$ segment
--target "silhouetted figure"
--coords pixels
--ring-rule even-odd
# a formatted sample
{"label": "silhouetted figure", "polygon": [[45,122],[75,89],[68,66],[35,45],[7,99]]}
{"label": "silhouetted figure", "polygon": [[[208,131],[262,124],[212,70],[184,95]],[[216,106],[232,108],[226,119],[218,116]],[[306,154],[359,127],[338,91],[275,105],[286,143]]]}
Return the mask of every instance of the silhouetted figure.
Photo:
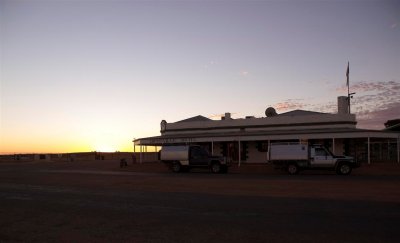
{"label": "silhouetted figure", "polygon": [[123,158],[121,159],[120,160],[120,168],[125,167],[128,165],[126,160],[127,159]]}

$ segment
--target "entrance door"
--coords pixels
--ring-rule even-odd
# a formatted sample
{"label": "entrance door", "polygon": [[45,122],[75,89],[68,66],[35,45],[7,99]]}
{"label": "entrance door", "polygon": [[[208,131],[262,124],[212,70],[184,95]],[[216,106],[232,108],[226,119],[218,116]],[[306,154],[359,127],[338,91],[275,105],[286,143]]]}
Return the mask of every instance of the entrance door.
{"label": "entrance door", "polygon": [[233,162],[237,162],[238,160],[238,143],[236,142],[226,142],[222,144],[222,154],[228,161]]}

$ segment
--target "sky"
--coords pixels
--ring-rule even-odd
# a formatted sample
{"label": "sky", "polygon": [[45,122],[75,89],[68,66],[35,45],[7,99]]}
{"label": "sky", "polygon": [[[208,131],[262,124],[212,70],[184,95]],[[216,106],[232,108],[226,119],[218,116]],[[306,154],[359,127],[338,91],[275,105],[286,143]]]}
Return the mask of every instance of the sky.
{"label": "sky", "polygon": [[272,106],[280,113],[298,109],[333,113],[337,112],[337,96],[347,96],[346,69],[350,62],[350,91],[355,93],[351,109],[356,114],[359,128],[382,129],[387,120],[400,118],[400,1],[373,0],[265,1],[132,1],[68,0],[38,1],[0,0],[0,153],[55,153],[89,151],[133,151],[132,139],[160,135],[160,121],[173,122],[199,115],[216,119],[225,112],[231,112],[234,118],[249,116],[263,117],[266,108]]}

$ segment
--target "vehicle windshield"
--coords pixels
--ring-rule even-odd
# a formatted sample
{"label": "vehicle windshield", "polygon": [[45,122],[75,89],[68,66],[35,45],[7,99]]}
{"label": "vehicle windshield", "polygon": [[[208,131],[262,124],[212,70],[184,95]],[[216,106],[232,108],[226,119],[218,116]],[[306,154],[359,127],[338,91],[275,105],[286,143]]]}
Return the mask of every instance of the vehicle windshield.
{"label": "vehicle windshield", "polygon": [[324,148],[316,148],[315,151],[315,155],[318,156],[333,156],[333,155],[328,149]]}
{"label": "vehicle windshield", "polygon": [[208,157],[208,152],[200,147],[192,147],[191,149],[191,153],[192,157]]}

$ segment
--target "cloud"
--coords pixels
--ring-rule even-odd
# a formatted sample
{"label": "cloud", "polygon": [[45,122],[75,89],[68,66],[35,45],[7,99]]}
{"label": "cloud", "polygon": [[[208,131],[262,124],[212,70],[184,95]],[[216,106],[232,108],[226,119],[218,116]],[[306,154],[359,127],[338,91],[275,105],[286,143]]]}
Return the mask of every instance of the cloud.
{"label": "cloud", "polygon": [[400,82],[391,81],[387,81],[369,82],[362,81],[350,87],[351,92],[356,92],[354,106],[366,105],[366,104],[380,107],[389,104],[398,102],[400,99]]}
{"label": "cloud", "polygon": [[394,23],[389,27],[392,29],[393,29],[397,28],[398,24],[399,23]]}
{"label": "cloud", "polygon": [[[222,114],[213,114],[207,117],[211,119],[216,119],[220,120],[221,118],[225,116],[225,113],[220,113]],[[231,116],[237,115],[239,113],[234,112],[232,112],[234,113],[230,112]]]}
{"label": "cloud", "polygon": [[246,76],[250,73],[247,71],[242,71],[239,73],[243,76]]}
{"label": "cloud", "polygon": [[314,111],[326,113],[337,113],[338,108],[337,103],[338,102],[331,102],[323,103],[319,104],[311,105],[312,111]]}
{"label": "cloud", "polygon": [[359,113],[357,117],[358,119],[358,123],[359,127],[367,128],[372,129],[380,129],[384,128],[384,123],[388,120],[399,118],[400,118],[400,100],[399,102],[390,104],[387,105],[387,107],[381,110],[375,110],[369,111],[369,110]]}
{"label": "cloud", "polygon": [[290,99],[274,104],[273,106],[276,110],[280,112],[290,110],[298,109],[302,109],[306,107],[308,105],[301,99]]}
{"label": "cloud", "polygon": [[[349,86],[350,87],[350,91],[353,92],[366,92],[373,91],[377,92],[389,90],[393,89],[396,90],[400,90],[400,82],[392,81],[377,81],[373,82],[361,81]],[[337,88],[336,91],[339,92],[347,91],[347,86],[343,87],[344,86]]]}
{"label": "cloud", "polygon": [[215,61],[212,60],[207,63],[203,65],[205,69],[211,68],[212,67],[217,65],[219,64]]}
{"label": "cloud", "polygon": [[[359,128],[374,129],[383,129],[385,121],[393,119],[400,119],[400,82],[394,81],[377,81],[373,82],[363,81],[359,81],[350,86],[350,91],[356,93],[351,101],[351,111],[356,114]],[[272,105],[280,112],[298,109],[302,109],[321,112],[332,113],[337,113],[337,104],[336,100],[331,102],[314,104],[301,99],[289,99]],[[347,87],[341,87],[336,89],[337,93],[343,94],[344,90],[347,92]]]}
{"label": "cloud", "polygon": [[[383,129],[385,121],[392,119],[400,118],[400,82],[392,80],[393,81],[363,81],[357,82],[350,86],[350,91],[356,93],[351,101],[351,111],[357,115],[358,127],[362,128],[377,129]],[[347,92],[347,87],[339,87],[336,91],[342,93],[346,90]]]}
{"label": "cloud", "polygon": [[[361,81],[350,86],[350,92],[356,92],[351,103],[351,109],[357,116],[358,126],[362,128],[381,129],[383,128],[386,121],[392,119],[400,118],[400,82],[393,81],[377,81],[373,82]],[[336,90],[341,92],[341,89]]]}

